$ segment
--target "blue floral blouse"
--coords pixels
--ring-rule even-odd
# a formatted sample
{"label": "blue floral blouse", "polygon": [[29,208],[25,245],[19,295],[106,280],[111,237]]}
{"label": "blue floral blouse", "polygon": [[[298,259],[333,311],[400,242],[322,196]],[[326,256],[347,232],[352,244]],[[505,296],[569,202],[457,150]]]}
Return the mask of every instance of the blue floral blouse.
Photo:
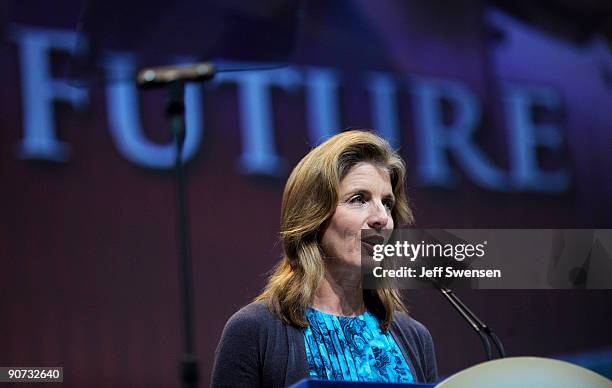
{"label": "blue floral blouse", "polygon": [[336,316],[313,309],[307,309],[305,313],[310,324],[304,331],[304,338],[310,376],[321,379],[332,380],[359,381],[394,382],[413,383],[414,379],[407,362],[390,332],[383,333],[380,329],[380,324],[377,318],[368,311],[356,317],[348,317]]}

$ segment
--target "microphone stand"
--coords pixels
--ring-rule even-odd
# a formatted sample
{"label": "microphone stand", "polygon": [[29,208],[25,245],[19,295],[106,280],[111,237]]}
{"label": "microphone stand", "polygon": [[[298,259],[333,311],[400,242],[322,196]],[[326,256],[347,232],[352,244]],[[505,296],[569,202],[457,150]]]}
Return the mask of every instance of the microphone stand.
{"label": "microphone stand", "polygon": [[199,371],[197,358],[195,354],[195,344],[193,318],[193,282],[189,234],[188,228],[184,165],[182,159],[183,147],[186,136],[184,99],[185,83],[209,80],[213,78],[215,71],[211,64],[205,63],[183,66],[172,66],[144,69],[140,71],[137,77],[137,81],[140,87],[163,86],[168,86],[168,99],[166,107],[166,115],[170,121],[171,129],[176,146],[175,167],[178,254],[179,264],[180,310],[183,339],[183,353],[180,363],[180,373],[182,386],[186,388],[194,388],[198,386]]}
{"label": "microphone stand", "polygon": [[503,345],[499,339],[492,330],[477,317],[453,292],[452,290],[442,285],[434,279],[430,279],[435,285],[440,292],[472,327],[480,337],[484,347],[487,360],[491,360],[492,356],[491,345],[489,339],[493,341],[495,347],[500,358],[504,358],[506,355]]}

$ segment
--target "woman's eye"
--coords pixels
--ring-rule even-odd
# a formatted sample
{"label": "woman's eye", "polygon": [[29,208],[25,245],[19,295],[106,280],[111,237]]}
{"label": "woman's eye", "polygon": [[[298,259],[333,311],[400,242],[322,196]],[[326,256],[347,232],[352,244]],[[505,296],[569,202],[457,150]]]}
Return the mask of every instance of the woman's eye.
{"label": "woman's eye", "polygon": [[393,209],[394,205],[393,201],[386,201],[385,200],[384,205],[390,212]]}
{"label": "woman's eye", "polygon": [[352,197],[351,198],[349,201],[351,203],[364,203],[365,201],[364,196],[360,194]]}

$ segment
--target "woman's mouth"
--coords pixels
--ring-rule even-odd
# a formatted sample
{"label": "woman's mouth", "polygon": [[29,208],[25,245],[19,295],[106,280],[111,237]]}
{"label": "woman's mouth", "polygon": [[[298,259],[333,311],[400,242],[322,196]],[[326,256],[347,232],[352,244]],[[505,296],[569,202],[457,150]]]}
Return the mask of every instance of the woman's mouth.
{"label": "woman's mouth", "polygon": [[378,234],[370,234],[365,236],[362,236],[361,241],[362,250],[369,256],[373,256],[374,252],[374,248],[376,245],[380,245],[385,243],[385,238]]}

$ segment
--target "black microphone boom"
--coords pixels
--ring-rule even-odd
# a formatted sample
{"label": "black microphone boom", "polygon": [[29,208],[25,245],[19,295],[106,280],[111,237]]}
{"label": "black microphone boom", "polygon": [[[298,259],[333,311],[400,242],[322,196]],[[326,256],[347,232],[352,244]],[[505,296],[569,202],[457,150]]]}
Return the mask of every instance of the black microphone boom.
{"label": "black microphone boom", "polygon": [[450,289],[442,285],[434,279],[430,279],[435,285],[440,292],[472,327],[482,340],[486,355],[488,360],[492,360],[492,353],[489,338],[493,341],[495,347],[500,358],[504,358],[506,355],[503,345],[499,339],[492,330],[477,317]]}

